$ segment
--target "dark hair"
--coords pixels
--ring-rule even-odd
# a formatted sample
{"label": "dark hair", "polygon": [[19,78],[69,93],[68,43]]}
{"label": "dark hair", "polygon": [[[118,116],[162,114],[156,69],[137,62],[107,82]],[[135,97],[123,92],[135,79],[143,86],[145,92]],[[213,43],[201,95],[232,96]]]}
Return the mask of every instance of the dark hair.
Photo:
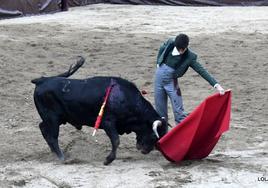
{"label": "dark hair", "polygon": [[185,34],[179,34],[175,39],[175,44],[174,44],[178,50],[180,49],[184,49],[188,47],[189,41],[189,37]]}

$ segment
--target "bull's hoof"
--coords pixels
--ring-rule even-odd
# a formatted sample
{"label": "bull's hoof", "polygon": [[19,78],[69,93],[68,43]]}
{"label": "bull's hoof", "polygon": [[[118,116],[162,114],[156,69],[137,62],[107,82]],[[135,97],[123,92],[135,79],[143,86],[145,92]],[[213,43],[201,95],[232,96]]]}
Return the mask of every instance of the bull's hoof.
{"label": "bull's hoof", "polygon": [[60,155],[60,156],[53,152],[55,154],[56,158],[62,162],[65,161],[65,156],[64,155]]}
{"label": "bull's hoof", "polygon": [[107,159],[102,163],[105,165],[110,165],[108,164],[112,163],[113,160],[109,160]]}
{"label": "bull's hoof", "polygon": [[114,156],[110,156],[110,155],[106,157],[106,159],[103,164],[106,165],[110,165],[108,164],[112,163],[112,161],[116,158]]}
{"label": "bull's hoof", "polygon": [[65,157],[62,151],[60,150],[56,153],[55,153],[58,158],[60,161],[64,161],[65,159]]}
{"label": "bull's hoof", "polygon": [[65,157],[63,156],[59,157],[58,157],[60,161],[65,161]]}
{"label": "bull's hoof", "polygon": [[108,165],[113,161],[108,161],[106,160],[102,163],[107,166]]}

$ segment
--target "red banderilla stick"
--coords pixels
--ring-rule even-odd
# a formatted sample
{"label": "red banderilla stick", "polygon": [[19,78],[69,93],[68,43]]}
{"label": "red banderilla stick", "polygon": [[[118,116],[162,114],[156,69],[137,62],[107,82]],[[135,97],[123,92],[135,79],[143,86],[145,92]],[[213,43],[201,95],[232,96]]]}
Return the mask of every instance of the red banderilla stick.
{"label": "red banderilla stick", "polygon": [[104,101],[100,109],[99,113],[95,122],[94,130],[92,136],[95,136],[96,132],[99,127],[101,123],[102,118],[104,113],[104,108],[105,110],[106,103],[110,94],[112,87],[113,86],[109,86],[106,91],[106,93]]}

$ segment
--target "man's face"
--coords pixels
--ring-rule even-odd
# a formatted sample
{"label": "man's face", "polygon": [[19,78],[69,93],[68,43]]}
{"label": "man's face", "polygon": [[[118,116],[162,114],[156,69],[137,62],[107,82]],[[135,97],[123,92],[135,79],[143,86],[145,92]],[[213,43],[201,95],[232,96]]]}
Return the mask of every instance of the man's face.
{"label": "man's face", "polygon": [[183,48],[179,49],[178,50],[181,56],[187,49],[188,48],[185,48],[183,50]]}

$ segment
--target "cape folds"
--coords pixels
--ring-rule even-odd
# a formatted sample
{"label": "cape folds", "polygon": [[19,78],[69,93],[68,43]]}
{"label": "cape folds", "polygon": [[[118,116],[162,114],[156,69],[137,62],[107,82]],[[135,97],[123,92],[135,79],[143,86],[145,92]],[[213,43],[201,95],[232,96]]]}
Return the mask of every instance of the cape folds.
{"label": "cape folds", "polygon": [[229,129],[229,125],[231,112],[231,91],[227,91],[222,97],[219,93],[210,96],[206,99],[188,116],[178,125],[170,131],[163,137],[158,141],[157,146],[164,156],[170,161],[174,162],[178,162],[182,160],[201,159],[207,157],[217,143],[220,137],[223,133]]}

